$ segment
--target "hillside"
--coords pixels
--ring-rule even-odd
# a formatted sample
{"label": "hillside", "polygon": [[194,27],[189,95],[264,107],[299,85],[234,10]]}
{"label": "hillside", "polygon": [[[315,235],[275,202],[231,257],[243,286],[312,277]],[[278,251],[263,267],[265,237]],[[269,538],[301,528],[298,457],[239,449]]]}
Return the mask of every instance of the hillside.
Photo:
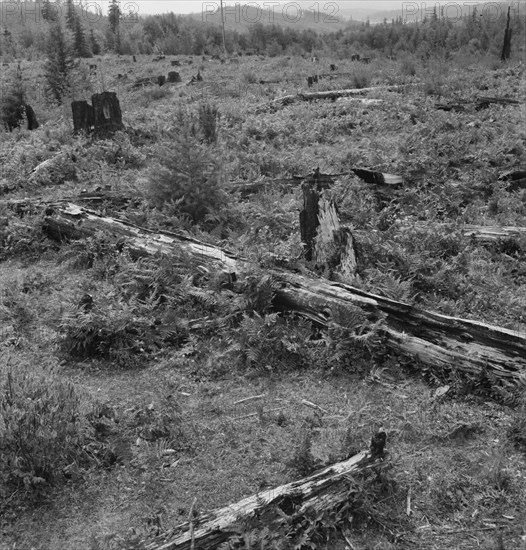
{"label": "hillside", "polygon": [[[247,33],[254,24],[269,25],[276,25],[286,28],[290,27],[299,32],[307,30],[313,30],[319,33],[335,32],[346,27],[348,23],[336,10],[334,14],[329,10],[316,12],[304,9],[298,9],[294,6],[286,8],[276,6],[273,11],[239,3],[234,6],[227,6],[224,12],[225,28],[243,33]],[[209,23],[217,26],[221,25],[221,14],[219,9],[213,13],[196,14],[184,16]]]}

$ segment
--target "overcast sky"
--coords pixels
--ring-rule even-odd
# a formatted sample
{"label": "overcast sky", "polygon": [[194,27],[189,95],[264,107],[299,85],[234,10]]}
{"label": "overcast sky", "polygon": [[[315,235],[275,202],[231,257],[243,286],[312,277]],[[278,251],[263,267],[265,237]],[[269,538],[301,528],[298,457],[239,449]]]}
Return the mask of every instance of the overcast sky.
{"label": "overcast sky", "polygon": [[[256,0],[252,1],[248,0],[225,0],[225,4],[248,4],[262,9],[269,8],[274,5],[274,10],[280,9],[279,5],[284,6],[288,4],[298,4],[304,9],[317,9],[322,12],[328,12],[334,9],[330,4],[343,9],[360,9],[369,8],[373,10],[391,10],[401,8],[403,3],[424,4],[431,6],[437,3],[454,3],[453,0],[434,0],[411,2],[404,0],[316,0]],[[132,5],[136,8],[132,10],[142,14],[165,13],[169,12],[180,13],[199,13],[212,10],[214,6],[220,6],[220,0],[121,0],[121,7],[125,13],[129,11]],[[473,3],[468,0],[460,0],[460,3],[466,2]],[[91,0],[84,0],[89,4]]]}

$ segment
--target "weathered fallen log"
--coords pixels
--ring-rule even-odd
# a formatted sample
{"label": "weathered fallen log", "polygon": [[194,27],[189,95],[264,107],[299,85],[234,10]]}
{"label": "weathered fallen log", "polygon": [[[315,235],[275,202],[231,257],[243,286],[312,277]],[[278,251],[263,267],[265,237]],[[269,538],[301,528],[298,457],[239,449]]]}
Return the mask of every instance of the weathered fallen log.
{"label": "weathered fallen log", "polygon": [[435,104],[435,108],[439,110],[457,112],[463,112],[470,108],[474,108],[475,110],[479,110],[487,108],[492,104],[497,104],[505,106],[514,105],[519,105],[520,101],[511,98],[493,97],[481,97],[474,100],[470,100],[458,101],[454,103],[443,104],[439,103]]}
{"label": "weathered fallen log", "polygon": [[48,213],[44,220],[43,229],[50,238],[59,241],[84,238],[88,236],[92,236],[99,231],[104,231],[116,237],[125,239],[127,248],[142,255],[171,254],[178,250],[209,263],[215,263],[232,271],[236,270],[238,259],[231,253],[189,237],[181,233],[155,232],[144,228],[140,228],[130,223],[99,215],[72,203],[54,208],[48,208]]}
{"label": "weathered fallen log", "polygon": [[330,324],[333,311],[341,311],[357,306],[365,312],[371,321],[376,321],[384,317],[384,331],[387,346],[403,355],[415,358],[432,369],[458,371],[477,376],[489,383],[510,388],[526,388],[526,336],[521,332],[490,325],[485,323],[452,317],[424,310],[343,284],[311,279],[300,275],[282,275],[285,284],[276,293],[275,302],[285,309],[293,310],[322,325]]}
{"label": "weathered fallen log", "polygon": [[526,227],[506,226],[501,227],[495,226],[483,226],[466,224],[459,228],[466,237],[470,237],[478,241],[495,241],[504,239],[517,238],[526,236]]}
{"label": "weathered fallen log", "polygon": [[299,520],[307,513],[319,514],[336,508],[349,500],[349,491],[352,483],[349,478],[375,466],[375,454],[373,442],[370,451],[364,451],[342,462],[331,465],[309,477],[258,493],[226,507],[207,513],[194,522],[186,522],[174,530],[178,534],[162,535],[150,542],[144,541],[141,547],[145,550],[188,550],[192,549],[211,550],[232,537],[240,534],[240,525],[242,521],[244,531],[266,527],[271,530],[277,527],[284,516],[289,517],[293,524],[295,517]]}
{"label": "weathered fallen log", "polygon": [[331,184],[338,178],[354,174],[367,183],[379,186],[387,186],[394,188],[404,182],[401,176],[360,168],[351,168],[351,171],[334,174],[325,174],[315,171],[311,174],[304,176],[293,176],[290,178],[266,179],[262,179],[255,182],[235,182],[230,185],[229,190],[240,193],[242,197],[246,197],[252,194],[265,190],[278,189],[284,187],[297,186],[303,181],[309,180],[315,176],[324,183]]}
{"label": "weathered fallen log", "polygon": [[341,98],[347,97],[362,96],[373,92],[382,91],[398,91],[404,87],[400,86],[382,86],[380,87],[359,88],[353,89],[333,90],[317,92],[307,92],[283,96],[284,97],[277,98],[268,103],[261,105],[256,108],[256,113],[261,112],[270,107],[283,107],[299,101],[330,100],[335,100]]}
{"label": "weathered fallen log", "polygon": [[[509,389],[526,387],[526,333],[427,311],[346,285],[277,270],[270,273],[280,282],[275,294],[274,305],[278,308],[294,311],[305,317],[325,326],[333,322],[334,312],[347,312],[354,314],[358,306],[372,322],[382,321],[386,346],[395,351],[419,360],[429,368],[442,372],[458,370],[477,377],[488,384]],[[70,203],[67,207],[57,208],[44,219],[44,230],[53,239],[81,238],[103,230],[124,239],[127,248],[143,254],[169,254],[183,251],[195,258],[213,264],[220,269],[241,274],[251,267],[246,261],[229,252],[182,235],[142,230],[133,225],[98,215]]]}
{"label": "weathered fallen log", "polygon": [[[469,224],[465,224],[457,227],[451,226],[451,230],[458,230],[462,235],[466,237],[482,243],[516,238],[520,238],[526,236],[526,227],[512,226],[486,226]],[[428,225],[424,222],[414,222],[411,227],[426,229]],[[403,222],[398,222],[399,226],[403,227]]]}
{"label": "weathered fallen log", "polygon": [[507,182],[507,191],[515,191],[523,189],[526,189],[526,170],[518,170],[514,171],[511,171],[501,175],[498,180]]}

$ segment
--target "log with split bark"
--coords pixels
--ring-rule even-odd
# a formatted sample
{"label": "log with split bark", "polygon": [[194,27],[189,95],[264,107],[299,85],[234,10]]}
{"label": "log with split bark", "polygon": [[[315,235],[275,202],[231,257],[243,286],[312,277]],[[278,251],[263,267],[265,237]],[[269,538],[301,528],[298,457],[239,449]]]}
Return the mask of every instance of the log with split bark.
{"label": "log with split bark", "polygon": [[[464,372],[490,384],[495,392],[526,388],[526,337],[523,325],[514,330],[419,309],[411,305],[360,290],[348,285],[296,274],[277,269],[271,271],[278,285],[273,302],[276,308],[295,312],[323,326],[349,315],[354,318],[358,307],[370,321],[381,323],[381,330],[387,348],[418,361],[431,370],[436,369],[439,373],[455,371]],[[44,218],[44,229],[50,237],[58,240],[91,236],[100,231],[115,235],[131,250],[143,255],[166,254],[187,254],[193,258],[227,272],[241,274],[250,270],[250,264],[232,253],[183,235],[150,231],[110,218],[101,216],[75,205],[57,207]]]}
{"label": "log with split bark", "polygon": [[474,100],[459,101],[455,103],[449,103],[445,104],[441,103],[437,103],[434,108],[445,111],[459,112],[463,112],[469,109],[474,108],[476,111],[487,108],[491,105],[494,104],[505,106],[516,105],[520,105],[520,101],[515,99],[500,97],[481,97]]}
{"label": "log with split bark", "polygon": [[359,100],[361,96],[376,92],[397,92],[405,89],[405,86],[381,86],[379,87],[359,88],[351,89],[333,90],[317,92],[307,92],[288,95],[275,99],[268,103],[261,105],[256,108],[256,113],[262,112],[269,108],[283,107],[300,101],[333,100],[344,98],[356,98]]}
{"label": "log with split bark", "polygon": [[267,528],[271,531],[276,530],[286,516],[294,525],[294,520],[300,521],[305,515],[314,513],[315,517],[324,512],[336,509],[352,500],[352,477],[362,473],[369,469],[381,466],[381,453],[376,453],[374,437],[369,451],[364,451],[344,461],[332,465],[306,478],[255,494],[228,506],[205,514],[194,521],[187,522],[173,530],[174,534],[162,535],[151,541],[144,541],[141,547],[145,550],[189,550],[193,548],[203,550],[212,550],[233,537],[249,530]]}
{"label": "log with split bark", "polygon": [[235,192],[239,192],[243,198],[255,193],[267,190],[272,190],[299,186],[300,182],[316,178],[323,183],[330,184],[334,183],[337,178],[351,175],[355,175],[368,184],[374,184],[380,189],[394,189],[403,183],[403,178],[398,175],[371,170],[363,168],[351,168],[350,171],[332,174],[324,174],[319,172],[319,169],[314,170],[313,174],[309,174],[304,176],[292,176],[291,178],[263,179],[253,182],[235,182],[230,185],[229,189]]}

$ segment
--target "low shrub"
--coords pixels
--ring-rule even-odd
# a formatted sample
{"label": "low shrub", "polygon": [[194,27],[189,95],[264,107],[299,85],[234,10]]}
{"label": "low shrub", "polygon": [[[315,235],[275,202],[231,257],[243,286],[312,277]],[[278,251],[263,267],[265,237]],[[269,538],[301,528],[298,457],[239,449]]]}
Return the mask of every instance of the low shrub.
{"label": "low shrub", "polygon": [[92,429],[84,413],[87,406],[73,384],[60,378],[52,361],[42,364],[42,360],[21,362],[9,354],[3,354],[0,364],[0,501],[17,491],[32,495],[42,494],[46,489],[64,479],[64,469],[71,464],[82,467],[89,465],[91,459],[83,447],[92,437]]}
{"label": "low shrub", "polygon": [[108,359],[121,368],[131,368],[140,366],[151,343],[151,320],[141,314],[140,308],[135,304],[129,304],[109,298],[102,305],[98,304],[89,311],[82,307],[73,308],[63,316],[59,326],[59,332],[63,334],[61,345],[62,351],[71,357],[79,359],[91,358],[96,359]]}

